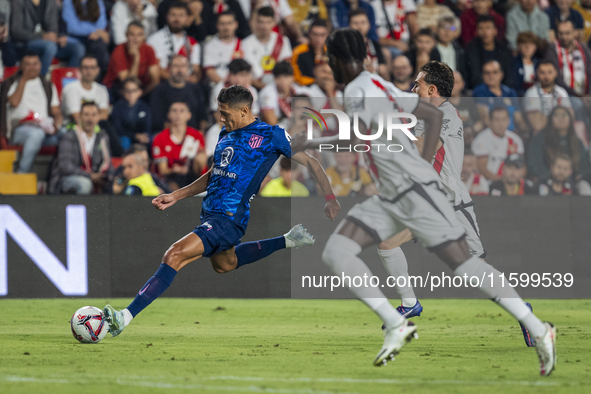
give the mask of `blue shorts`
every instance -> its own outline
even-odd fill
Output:
[[[241,238],[244,234],[244,230],[223,214],[202,214],[200,219],[202,224],[196,227],[193,232],[201,239],[204,247],[203,257],[210,257],[220,252],[228,250],[241,243]]]

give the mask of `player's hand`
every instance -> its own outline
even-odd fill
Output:
[[[326,202],[325,205],[324,211],[327,217],[332,221],[334,221],[334,220],[338,215],[340,211],[340,203],[335,199],[331,199]]]
[[[175,204],[177,200],[172,193],[170,194],[163,194],[153,199],[152,202],[153,205],[160,210],[163,210]]]

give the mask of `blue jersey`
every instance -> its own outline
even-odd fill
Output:
[[[245,229],[250,216],[250,202],[257,193],[263,180],[275,162],[282,154],[291,159],[290,135],[279,126],[271,126],[257,119],[254,122],[243,128],[228,133],[223,126],[213,158],[213,167],[207,189],[207,194],[202,205],[203,214],[221,213],[233,220],[235,224]]]

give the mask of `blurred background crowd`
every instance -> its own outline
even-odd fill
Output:
[[[464,123],[465,151],[462,179],[473,195],[591,195],[591,171],[589,154],[591,99],[591,0],[256,0],[0,0],[0,194],[96,194],[155,195],[185,186],[208,170],[221,128],[216,98],[222,87],[238,83],[249,88],[254,96],[253,113],[267,123],[281,125],[291,134],[305,132],[307,119],[302,107],[342,109],[343,87],[336,83],[327,62],[324,43],[332,29],[349,26],[361,32],[367,43],[366,67],[406,92],[411,90],[419,68],[431,60],[445,61],[455,72],[455,85],[451,99]],[[314,153],[326,168],[337,196],[371,195],[377,193],[369,168],[358,152]],[[305,196],[318,194],[308,173],[285,158],[278,161],[259,191],[262,196]],[[336,132],[334,123],[325,130],[315,130],[324,136]]]

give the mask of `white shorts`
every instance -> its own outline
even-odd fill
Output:
[[[379,243],[408,228],[415,237],[420,240],[422,244],[430,250],[434,250],[451,242],[461,239],[466,232],[448,201],[446,194],[435,183],[427,185],[416,183],[410,188],[401,193],[391,201],[379,196],[373,196],[361,203],[357,204],[349,211],[346,219],[363,228]]]
[[[473,202],[456,206],[453,207],[458,220],[466,232],[466,238],[469,248],[471,254],[483,258],[486,256],[486,252],[481,242],[479,234],[479,229],[473,209]]]

